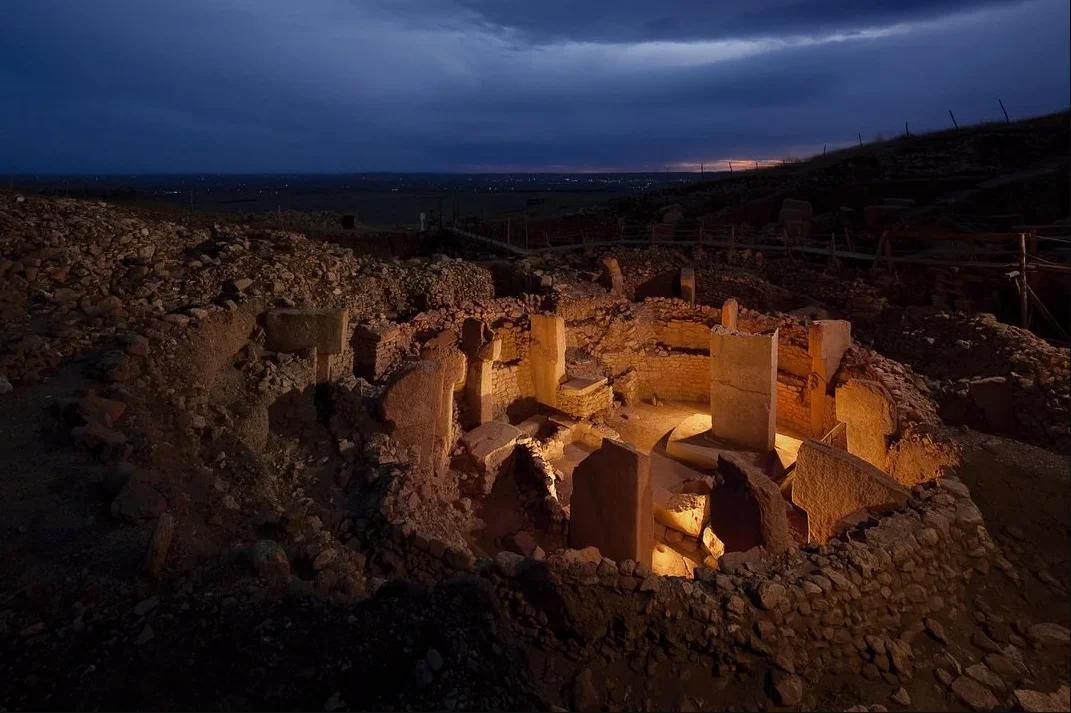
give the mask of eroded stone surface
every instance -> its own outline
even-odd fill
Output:
[[[606,438],[600,448],[578,464],[573,472],[573,490],[570,502],[570,545],[575,548],[594,546],[605,556],[618,561],[630,559],[651,565],[653,537],[652,538],[653,512],[649,457],[626,444]]]
[[[697,538],[701,535],[703,527],[708,517],[709,505],[707,496],[693,493],[671,493],[664,503],[657,503],[654,509],[655,520],[667,527],[690,536]]]
[[[770,334],[757,335],[741,333],[721,327],[711,329],[711,406],[713,435],[746,450],[769,451],[774,448],[776,435],[777,329]]]
[[[796,546],[789,527],[785,500],[776,484],[758,470],[737,456],[723,453],[718,459],[718,473],[722,481],[710,494],[710,527],[728,550],[740,551],[761,547],[770,552],[777,552]]]
[[[265,334],[267,338],[268,347],[276,351],[292,353],[315,347],[320,354],[341,354],[345,349],[346,330],[348,318],[346,309],[307,309],[277,309],[269,311],[265,317]]]
[[[803,442],[798,452],[792,489],[792,501],[808,513],[808,539],[812,542],[824,542],[834,533],[836,521],[863,508],[895,508],[904,504],[908,496],[907,490],[861,458],[814,440]]]
[[[531,370],[536,400],[543,404],[553,407],[557,406],[558,387],[565,374],[565,353],[566,343],[564,318],[555,315],[545,314],[532,314],[531,319]]]
[[[836,389],[836,403],[837,419],[846,423],[848,451],[883,471],[888,469],[889,438],[896,433],[898,420],[895,403],[886,388],[877,382],[854,379]]]

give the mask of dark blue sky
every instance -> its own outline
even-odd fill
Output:
[[[0,23],[0,162],[18,172],[275,172],[655,169],[721,161],[802,156],[876,135],[946,127],[950,108],[961,125],[1001,117],[998,96],[1016,118],[1065,109],[1069,103],[1069,1],[1059,0],[969,2],[953,0],[180,0],[4,0]]]

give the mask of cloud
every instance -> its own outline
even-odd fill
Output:
[[[666,164],[734,157],[776,158],[849,142],[858,134],[895,133],[908,120],[916,131],[944,126],[950,108],[962,124],[996,116],[998,96],[1022,115],[1068,106],[1068,3],[1064,0],[970,3],[946,1],[869,3],[775,1],[725,3],[608,1],[515,3],[468,0],[187,0],[181,2],[14,0],[0,26],[0,88],[14,108],[0,115],[0,154],[23,170],[88,172],[461,170],[486,166],[660,168]]]
[[[957,14],[987,7],[1017,4],[1006,0],[870,0],[724,0],[713,2],[707,0],[617,0],[613,2],[577,2],[573,0],[542,0],[538,2],[523,0],[454,0],[433,5],[442,12],[454,5],[476,16],[487,24],[512,31],[536,43],[568,41],[626,43],[661,41],[696,41],[764,37],[799,36],[854,31]]]

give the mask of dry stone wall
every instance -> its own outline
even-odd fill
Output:
[[[491,580],[522,636],[548,650],[564,650],[580,662],[588,651],[609,648],[620,651],[641,669],[651,657],[668,658],[686,667],[691,660],[724,673],[765,668],[776,681],[792,677],[814,681],[826,674],[873,672],[907,679],[914,675],[912,641],[923,630],[922,617],[962,606],[968,584],[977,579],[1019,576],[986,531],[979,511],[961,482],[943,479],[916,488],[906,508],[820,546],[813,546],[723,572],[700,568],[695,581],[654,576],[647,566],[630,561],[594,560],[572,550],[538,562],[507,553],[476,563],[477,572]]]
[[[806,387],[806,380],[781,371],[778,375],[776,391],[777,413],[777,427],[779,431],[788,431],[799,434],[807,434],[810,426],[809,396]]]

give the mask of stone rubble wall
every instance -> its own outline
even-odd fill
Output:
[[[1019,575],[993,542],[965,486],[957,480],[941,479],[916,488],[905,509],[850,531],[840,538],[724,572],[699,567],[696,580],[654,576],[646,566],[629,561],[586,561],[574,551],[550,556],[542,563],[505,552],[476,565],[477,571],[492,581],[522,636],[548,650],[563,650],[581,661],[587,652],[610,647],[643,664],[652,654],[684,663],[705,656],[704,663],[729,672],[761,665],[813,681],[828,673],[859,673],[866,667],[905,678],[912,676],[912,639],[922,631],[922,617],[963,606],[968,583],[980,578],[1007,577],[1017,583]]]
[[[710,401],[710,354],[675,352],[660,349],[652,351],[627,351],[604,354],[602,358],[614,374],[620,374],[633,367],[639,375],[639,398],[650,400],[655,394],[661,399],[701,403]]]
[[[507,364],[496,362],[492,370],[492,389],[493,401],[492,412],[496,417],[505,413],[511,405],[525,399],[534,398],[535,392],[534,382],[532,376],[530,361],[527,359]]]
[[[783,372],[779,372],[776,388],[777,403],[777,427],[780,432],[786,430],[799,434],[808,435],[810,430],[810,411],[809,406],[810,400],[805,380]]]
[[[558,410],[578,418],[586,418],[596,413],[611,408],[614,398],[612,389],[608,384],[581,393],[559,387],[557,396]]]

